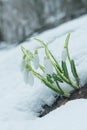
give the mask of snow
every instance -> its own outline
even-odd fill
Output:
[[[87,100],[85,99],[77,99],[79,100],[74,100],[69,102],[65,105],[64,105],[61,107],[57,109],[52,112],[51,112],[47,115],[45,117],[34,120],[15,121],[7,121],[9,122],[5,121],[0,123],[0,128],[3,130],[50,130],[48,129],[53,130],[59,130],[57,129],[64,130],[68,130],[66,129],[75,130],[87,130],[87,122],[86,124],[87,116]]]
[[[0,129],[3,130],[37,130],[59,130],[57,129],[64,130],[68,130],[66,129],[75,130],[87,130],[86,120],[87,106],[87,100],[85,99],[74,100],[67,103],[63,106],[51,112],[47,115],[46,116],[41,118],[37,117],[39,113],[39,112],[43,111],[42,107],[45,103],[46,104],[50,106],[55,100],[55,93],[45,86],[37,79],[35,79],[34,86],[26,85],[24,82],[22,73],[20,67],[21,66],[22,54],[20,47],[21,46],[17,46],[17,47],[6,50],[4,50],[0,51]],[[85,15],[85,16],[64,24],[54,29],[52,29],[41,34],[36,36],[36,37],[46,41],[49,43],[49,47],[53,53],[60,62],[61,58],[61,54],[64,44],[65,39],[68,32],[71,32],[71,36],[69,46],[70,53],[73,58],[74,58],[79,76],[81,81],[80,86],[81,86],[87,83],[87,68],[86,70],[87,64],[87,42],[86,44],[87,35],[86,37],[87,31],[87,15]],[[40,44],[33,40],[28,40],[30,41],[27,41],[22,44],[25,48],[29,48],[31,51],[39,46]],[[43,57],[44,52],[42,48],[39,52],[40,59],[42,64],[43,60],[44,56]],[[64,84],[63,86],[65,90],[66,89],[67,89]]]

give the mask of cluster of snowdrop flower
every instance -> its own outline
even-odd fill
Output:
[[[32,51],[25,49],[22,45],[21,49],[23,53],[22,70],[23,68],[24,78],[25,82],[31,84],[29,85],[33,85],[34,81],[34,77],[36,77],[42,81],[45,85],[60,95],[67,97],[71,96],[70,95],[70,93],[65,92],[60,85],[60,83],[64,83],[64,82],[68,84],[75,89],[79,89],[79,81],[80,83],[79,79],[76,69],[75,64],[73,59],[71,59],[68,48],[69,38],[70,38],[70,34],[68,34],[66,38],[64,48],[62,53],[62,57],[61,66],[58,62],[54,56],[51,52],[48,47],[48,44],[47,44],[43,41],[39,39],[35,38],[33,38],[41,44],[40,48],[44,48],[45,49],[45,53],[44,62],[42,66],[39,61],[40,61],[38,54],[38,49],[33,52],[30,52]],[[68,69],[66,63],[66,58],[68,58],[73,76],[75,79],[76,83],[73,83],[70,78],[68,71]],[[38,71],[39,68],[41,71],[41,73],[39,72]]]

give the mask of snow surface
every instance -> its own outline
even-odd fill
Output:
[[[20,67],[21,65],[22,53],[20,49],[20,46],[19,46],[9,50],[4,50],[0,51],[0,130],[50,130],[59,130],[57,129],[64,130],[68,130],[66,129],[75,130],[87,130],[86,120],[87,112],[86,107],[87,109],[87,100],[85,99],[81,99],[68,102],[67,104],[59,108],[42,118],[37,118],[38,114],[42,109],[42,105],[47,104],[50,106],[55,100],[55,96],[54,98],[55,93],[50,90],[50,89],[46,87],[37,79],[35,79],[35,81],[34,86],[30,86],[25,84],[24,82],[22,73]],[[74,58],[81,83],[80,84],[81,86],[87,83],[87,42],[87,15],[85,15],[85,16],[64,24],[54,29],[45,32],[41,34],[36,36],[37,37],[46,41],[49,43],[49,47],[53,53],[60,62],[61,58],[61,54],[66,36],[67,32],[72,32],[71,35],[69,46],[70,53],[73,58]],[[31,40],[24,42],[23,46],[30,49],[31,51],[39,46],[40,44],[35,41]],[[44,51],[41,49],[39,52],[41,62],[43,62],[43,55]],[[64,84],[63,86],[65,90],[66,89]]]
[[[24,120],[16,121],[18,120],[14,121],[13,120],[7,121],[3,121],[5,122],[1,121],[0,124],[0,129],[3,130],[69,130],[67,129],[74,130],[87,130],[87,99],[77,99],[79,100],[74,100],[69,102],[65,105],[55,110],[44,117],[38,119],[32,120]]]

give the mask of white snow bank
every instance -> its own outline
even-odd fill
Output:
[[[87,100],[85,99],[77,99],[79,100],[74,100],[67,103],[59,108],[58,108],[47,115],[45,117],[34,120],[29,121],[27,120],[21,121],[17,121],[13,122],[15,121],[1,122],[0,125],[0,129],[3,130],[70,130],[68,129],[73,130],[87,130]]]
[[[22,74],[20,68],[21,61],[22,57],[22,53],[20,49],[20,46],[10,50],[4,50],[0,52],[0,119],[1,123],[0,127],[2,126],[1,130],[13,130],[11,129],[21,130],[25,128],[27,130],[33,130],[37,128],[39,130],[48,130],[50,129],[55,130],[59,128],[62,130],[67,128],[71,130],[73,127],[73,129],[78,128],[76,130],[79,128],[79,123],[81,127],[82,126],[84,130],[85,130],[86,125],[82,121],[83,125],[82,125],[81,124],[82,119],[80,115],[78,114],[79,118],[74,113],[76,109],[76,112],[79,108],[79,104],[84,104],[80,106],[82,108],[83,106],[82,112],[86,114],[86,109],[84,109],[86,101],[87,100],[78,100],[75,102],[76,106],[76,108],[74,104],[74,100],[71,104],[72,108],[72,110],[69,115],[68,107],[65,107],[69,105],[66,105],[63,110],[62,107],[58,109],[57,110],[58,114],[55,114],[56,111],[54,111],[54,116],[49,115],[40,119],[37,118],[38,112],[42,111],[42,105],[46,104],[51,105],[55,100],[54,95],[56,94],[53,92],[48,88],[41,84],[41,82],[37,79],[35,79],[35,82],[33,87],[29,86],[30,85],[25,85]],[[87,16],[85,16],[80,18],[62,25],[61,26],[51,30],[45,32],[35,37],[37,37],[43,39],[48,42],[52,41],[50,45],[49,43],[49,47],[60,62],[61,59],[61,54],[66,36],[66,33],[71,32],[72,32],[69,45],[70,51],[71,56],[74,58],[78,72],[81,82],[81,86],[87,83]],[[27,41],[22,45],[25,47],[30,49],[31,50],[35,49],[35,48],[40,44],[35,41],[31,41],[27,42]],[[73,115],[71,116],[75,115],[75,118],[76,124],[72,122],[69,120],[71,115]],[[64,119],[64,115],[60,116],[61,114],[60,110],[66,112],[64,113],[68,113],[67,115],[68,117]],[[39,53],[41,61],[42,63],[43,57],[43,50],[40,50]],[[72,124],[68,126],[68,124],[66,124],[70,121],[71,123]],[[77,118],[79,122],[76,122]],[[44,122],[44,125],[41,124]],[[73,117],[72,120],[74,120]],[[48,123],[49,121],[50,125]],[[60,117],[60,122],[59,120]],[[63,120],[66,119],[68,120]],[[70,128],[68,127],[71,126]]]

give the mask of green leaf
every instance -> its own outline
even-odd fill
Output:
[[[58,81],[62,83],[63,83],[63,81],[57,74],[53,73],[52,76],[54,80],[54,81]]]
[[[53,82],[52,78],[50,74],[47,74],[46,79],[47,77],[47,79],[50,83],[54,83]]]
[[[51,57],[55,63],[54,63],[60,72],[62,72],[61,68],[58,62],[54,56],[51,52],[52,51],[48,50]]]
[[[62,61],[62,66],[63,72],[65,77],[69,79],[69,76],[67,68],[66,63],[65,61]]]
[[[43,83],[48,87],[54,91],[58,94],[66,97],[70,97],[70,94],[66,92],[63,93],[62,91],[52,84],[48,81],[44,79],[42,79]]]
[[[70,64],[71,62],[71,69],[72,73],[76,80],[78,87],[79,85],[79,81],[80,83],[79,77],[77,73],[75,65],[74,60],[71,60]]]
[[[66,38],[65,43],[64,49],[65,48],[66,49],[69,62],[70,62],[71,58],[70,57],[68,46],[70,37],[70,33],[69,33]]]
[[[65,43],[64,49],[65,48],[69,47],[68,46],[69,41],[70,37],[70,33],[69,33],[66,38]]]

